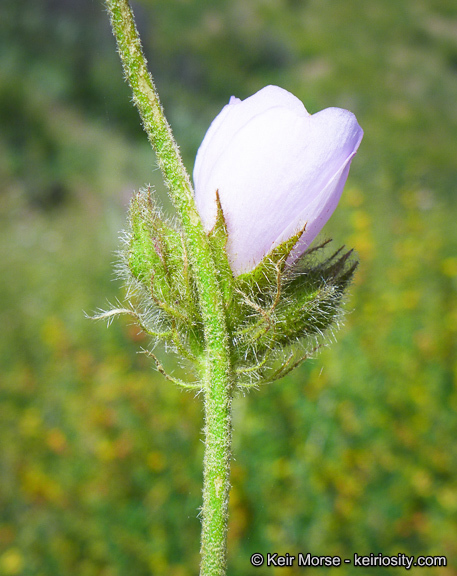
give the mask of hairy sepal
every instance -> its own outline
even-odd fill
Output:
[[[357,265],[352,258],[352,251],[345,252],[343,247],[328,255],[327,241],[309,250],[291,264],[289,256],[304,232],[304,228],[268,253],[252,271],[234,276],[226,251],[228,232],[222,208],[217,194],[217,216],[215,224],[208,237],[224,302],[227,327],[230,340],[231,363],[239,385],[253,386],[281,378],[311,354],[339,324],[342,314],[342,299]],[[204,357],[204,338],[196,291],[181,230],[162,216],[155,206],[150,188],[134,195],[131,203],[129,220],[130,226],[125,257],[131,286],[137,289],[136,315],[143,320],[139,324],[148,333],[172,346],[178,354],[194,363],[198,372],[201,367],[200,359]]]
[[[343,247],[330,256],[317,263],[313,261],[315,257],[306,254],[297,262],[284,280],[283,296],[280,300],[275,311],[275,324],[281,327],[276,331],[275,338],[277,343],[286,346],[298,341],[308,339],[314,336],[322,337],[339,322],[342,312],[342,299],[346,289],[352,278],[358,263],[351,260],[352,251],[345,252]]]
[[[151,188],[135,193],[130,203],[129,224],[123,261],[126,265],[127,271],[123,273],[127,278],[130,293],[135,293],[133,305],[139,317],[146,319],[140,327],[157,340],[163,340],[181,356],[198,363],[203,347],[202,324],[198,306],[195,287],[182,233],[178,228],[164,217],[155,205]]]
[[[296,244],[303,234],[306,227],[303,227],[294,235],[270,251],[252,271],[239,275],[236,280],[236,287],[242,291],[258,297],[265,293],[265,289],[276,283],[277,275],[283,273],[286,266],[287,259]]]
[[[218,280],[227,310],[232,300],[235,286],[235,279],[231,269],[226,250],[228,238],[228,233],[226,224],[220,201],[218,192],[216,192],[217,214],[215,225],[208,234],[212,253],[217,271]]]
[[[245,375],[250,385],[270,381],[282,376],[318,347],[340,322],[343,311],[342,302],[345,291],[353,276],[357,264],[352,258],[352,251],[345,252],[343,247],[333,253],[327,254],[329,240],[310,249],[290,265],[289,256],[304,232],[304,228],[268,253],[252,271],[234,277],[225,249],[227,242],[227,228],[220,203],[217,197],[218,206],[216,224],[208,235],[218,270],[219,280],[225,300],[227,325],[232,344],[232,364],[237,372]]]
[[[167,235],[172,236],[172,231],[163,222],[154,207],[150,190],[146,192],[139,192],[131,199],[129,219],[131,234],[128,249],[128,265],[132,276],[142,284],[146,290],[151,290],[155,298],[168,302],[172,298],[170,282],[170,272],[168,268],[167,255],[169,242],[164,241]]]

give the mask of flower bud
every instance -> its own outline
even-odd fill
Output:
[[[255,268],[272,250],[304,229],[288,260],[298,258],[309,246],[332,214],[337,205],[347,178],[351,161],[359,146],[363,133],[354,115],[349,111],[337,108],[329,108],[310,116],[301,101],[287,91],[275,86],[268,86],[243,101],[233,97],[211,124],[199,149],[194,168],[194,179],[196,203],[205,228],[209,232],[216,223],[218,209],[217,191],[228,231],[227,252],[231,268],[236,276]]]

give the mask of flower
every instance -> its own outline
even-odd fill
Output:
[[[315,238],[336,208],[349,172],[351,161],[359,146],[363,133],[354,115],[349,111],[337,108],[328,108],[313,115],[309,114],[300,100],[284,89],[274,86],[267,86],[243,101],[233,96],[211,124],[198,151],[194,168],[194,178],[196,203],[205,229],[209,232],[215,224],[217,213],[216,193],[218,192],[228,231],[227,251],[232,271],[237,275],[252,270],[270,251],[305,227],[304,232],[289,258],[293,260],[302,254]]]

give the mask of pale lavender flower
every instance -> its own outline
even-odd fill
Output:
[[[194,170],[195,193],[197,206],[207,232],[214,226],[217,212],[216,195],[218,191],[228,230],[227,252],[233,272],[239,274],[253,269],[271,249],[291,237],[306,225],[305,231],[293,251],[292,257],[296,258],[303,253],[315,238],[336,208],[349,172],[351,161],[359,146],[363,133],[354,115],[346,110],[332,107],[310,116],[300,100],[285,90],[275,86],[268,86],[243,101],[233,97],[211,124],[197,153]]]

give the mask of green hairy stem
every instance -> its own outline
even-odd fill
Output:
[[[126,78],[132,90],[134,102],[138,109],[148,138],[156,153],[172,201],[180,218],[197,291],[203,326],[205,345],[200,374],[205,398],[205,448],[203,502],[202,511],[201,576],[223,576],[226,571],[226,547],[230,462],[231,428],[231,405],[233,386],[224,304],[209,243],[196,208],[190,179],[184,167],[178,148],[166,119],[144,56],[131,9],[127,0],[105,0]]]

